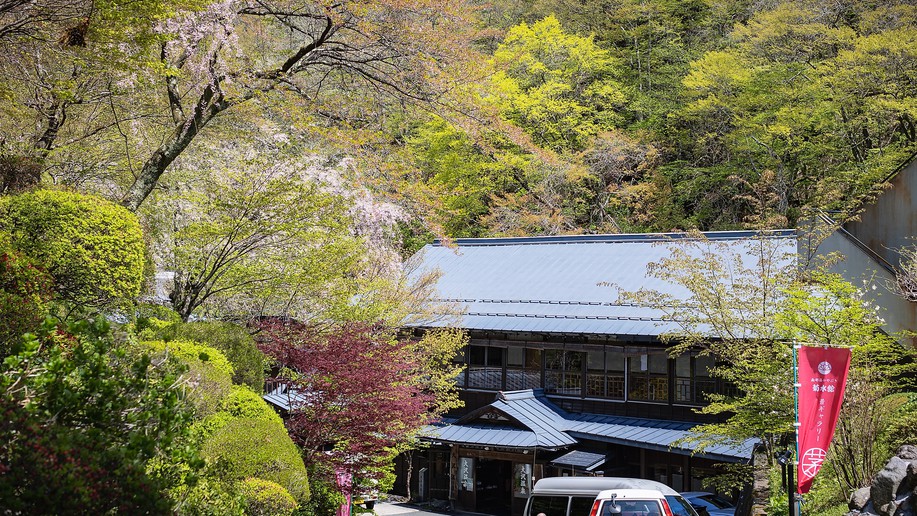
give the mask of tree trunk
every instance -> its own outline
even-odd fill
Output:
[[[413,450],[410,450],[405,453],[406,473],[406,479],[405,483],[406,491],[406,496],[408,500],[411,500],[411,482],[413,467]]]
[[[172,162],[183,152],[208,122],[221,112],[229,108],[231,104],[224,100],[217,84],[211,84],[204,91],[198,101],[192,114],[176,127],[171,135],[153,154],[146,162],[122,200],[122,204],[131,211],[136,211],[152,191],[161,176]]]

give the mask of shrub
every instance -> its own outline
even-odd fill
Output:
[[[240,418],[255,419],[264,421],[275,422],[280,425],[283,424],[282,420],[273,408],[258,394],[246,386],[235,386],[234,384],[229,395],[222,399],[219,405],[219,410],[230,414],[235,417]]]
[[[142,303],[137,306],[135,313],[135,332],[140,333],[143,329],[152,328],[156,331],[160,331],[170,325],[182,323],[180,317],[175,311],[168,307],[152,303]],[[158,335],[158,340],[172,340],[170,339],[164,339],[164,336]]]
[[[273,408],[257,394],[246,386],[238,386],[234,385],[228,395],[219,401],[218,412],[214,413],[195,423],[192,433],[202,440],[206,439],[235,419],[252,419],[274,423],[279,427],[283,428],[283,421]]]
[[[136,216],[121,206],[98,197],[63,191],[39,190],[5,198],[0,206],[0,228],[9,233],[13,247],[44,267],[53,278],[55,290],[61,299],[79,304],[98,305],[126,299],[134,300],[140,293],[144,275],[144,246],[141,227]]]
[[[241,484],[241,490],[245,500],[246,514],[252,516],[289,516],[297,507],[296,501],[286,489],[276,483],[258,478],[247,478]]]
[[[171,373],[152,366],[148,357],[132,358],[112,340],[105,319],[91,321],[78,320],[59,327],[49,320],[24,342],[23,351],[0,362],[0,497],[4,510],[11,514],[170,514],[173,507],[167,491],[185,479],[157,475],[147,468],[152,462],[189,464],[189,477],[201,461],[184,444],[191,418]]]
[[[233,382],[237,384],[244,384],[259,392],[263,391],[265,358],[253,339],[246,329],[232,323],[207,321],[179,324],[174,327],[174,338],[190,340],[205,343],[223,352],[234,367]]]
[[[34,331],[41,323],[47,311],[47,303],[51,297],[51,279],[44,271],[34,266],[26,257],[0,245],[0,361],[9,354],[18,352],[21,348],[21,338],[24,333]]]
[[[230,393],[232,385],[231,378],[233,371],[232,365],[220,351],[211,347],[191,341],[176,340],[171,342],[157,341],[148,341],[143,343],[148,348],[172,360],[187,366],[188,370],[182,374],[182,380],[190,385],[189,398],[195,408],[198,417],[204,417],[217,411],[220,401]]]
[[[221,474],[224,481],[241,481],[250,477],[257,477],[274,482],[282,486],[299,502],[306,502],[310,495],[308,477],[299,450],[287,433],[284,427],[273,422],[254,419],[234,419],[218,430],[204,443],[202,454]]]

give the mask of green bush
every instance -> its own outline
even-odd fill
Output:
[[[134,359],[113,339],[106,319],[76,320],[61,326],[49,319],[24,341],[22,351],[0,362],[0,505],[11,514],[172,514],[173,502],[167,494],[194,475],[202,462],[194,449],[183,445],[192,418],[176,385],[177,377],[170,372],[152,365],[148,356]],[[187,474],[179,477],[158,474],[175,463],[187,464]],[[153,462],[163,465],[159,470],[150,469]]]
[[[218,350],[208,346],[190,341],[177,340],[169,342],[157,341],[147,341],[142,344],[162,357],[166,357],[186,366],[188,370],[182,374],[182,380],[190,386],[188,397],[194,406],[199,418],[215,413],[221,400],[231,392],[232,385],[231,380],[233,369],[226,357]]]
[[[232,323],[207,321],[179,324],[174,327],[174,338],[192,340],[206,344],[222,351],[234,367],[233,382],[237,384],[244,384],[259,392],[263,391],[265,358],[246,329]]]
[[[177,312],[166,306],[150,303],[142,303],[137,306],[135,313],[135,330],[138,334],[142,331],[149,328],[153,328],[157,336],[150,340],[172,340],[171,338],[165,339],[164,336],[158,333],[171,325],[181,323],[181,319]]]
[[[308,477],[299,450],[287,433],[285,428],[275,422],[252,419],[234,419],[218,430],[204,443],[202,454],[221,474],[224,481],[241,481],[250,477],[257,477],[274,482],[282,486],[299,502],[307,502],[310,495]]]
[[[51,297],[52,279],[42,270],[35,266],[24,256],[0,245],[0,362],[8,355],[18,352],[21,348],[21,338],[24,333],[33,332],[41,323],[47,312],[47,303]]]
[[[135,300],[140,293],[144,277],[144,245],[141,227],[136,216],[121,206],[98,197],[63,191],[40,190],[4,198],[0,206],[0,229],[9,232],[12,246],[46,269],[54,280],[54,287],[60,299],[80,304],[98,305],[120,300]]]
[[[217,408],[218,412],[214,413],[195,423],[192,433],[202,440],[207,439],[230,422],[236,419],[254,419],[274,423],[279,427],[283,427],[283,421],[273,408],[256,393],[246,386],[239,386],[233,385],[229,394],[220,400]]]
[[[235,417],[240,418],[254,419],[272,422],[282,425],[283,421],[273,408],[258,394],[246,386],[238,386],[234,385],[229,395],[222,399],[219,405],[219,410],[230,414]]]
[[[276,483],[258,478],[247,478],[241,484],[241,490],[245,500],[246,514],[252,516],[289,516],[297,507],[296,501],[286,489]]]
[[[890,458],[902,445],[917,443],[917,392],[892,394],[889,398],[899,407],[889,419],[889,424],[883,428],[879,441],[885,451],[885,456]]]

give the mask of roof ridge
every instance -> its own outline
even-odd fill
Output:
[[[469,238],[462,238],[451,240],[451,244],[458,246],[496,246],[519,245],[559,244],[612,243],[651,243],[678,240],[699,240],[699,235],[709,240],[734,240],[751,238],[759,236],[769,238],[790,238],[796,236],[796,229],[781,229],[779,230],[742,230],[698,232],[640,233],[618,234],[572,235],[562,235],[515,237]],[[431,246],[442,246],[447,245],[440,239],[435,239]]]

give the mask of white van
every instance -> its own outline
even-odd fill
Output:
[[[674,490],[664,484],[650,480],[610,477],[547,477],[536,482],[525,508],[524,516],[698,516],[693,507]]]

